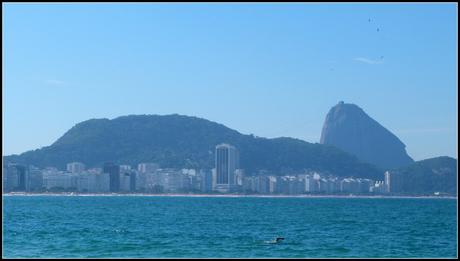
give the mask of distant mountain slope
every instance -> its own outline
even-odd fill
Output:
[[[334,147],[318,144],[312,144],[301,140],[290,138],[281,138],[269,139],[245,135],[217,123],[195,117],[184,116],[175,114],[162,116],[154,115],[134,115],[120,117],[112,120],[104,119],[92,119],[79,123],[68,131],[52,145],[44,148],[26,152],[20,155],[14,155],[3,157],[6,162],[12,161],[25,164],[32,164],[40,167],[53,166],[64,168],[66,163],[74,161],[84,162],[88,166],[100,166],[107,161],[112,161],[119,164],[126,164],[135,165],[141,162],[157,162],[163,167],[195,167],[212,168],[214,164],[214,151],[216,145],[225,142],[236,146],[240,152],[240,165],[249,173],[264,169],[279,174],[308,169],[320,170],[330,172],[340,176],[350,176],[383,179],[383,171],[369,164],[361,163],[357,158]]]
[[[329,110],[323,126],[320,143],[335,146],[357,157],[364,162],[370,163],[384,169],[402,167],[413,163],[413,159],[408,156],[405,149],[405,145],[392,133],[369,116],[360,108],[353,104],[348,104],[341,102]]]
[[[400,174],[403,175],[403,181],[402,187],[403,191],[410,193],[426,193],[431,194],[434,192],[443,192],[451,194],[457,194],[457,160],[453,158],[445,156],[418,161],[406,167],[399,169]]]

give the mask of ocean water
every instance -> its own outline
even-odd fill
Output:
[[[260,258],[264,257],[305,258],[352,257],[457,257],[457,199],[359,198],[248,198],[117,196],[3,196],[3,257],[9,258],[20,257],[72,257],[169,258],[173,257],[186,258]],[[278,234],[286,239],[278,244],[267,244]]]

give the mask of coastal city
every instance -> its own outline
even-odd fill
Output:
[[[2,1],[4,77],[2,95],[2,259],[420,259],[458,259],[458,3],[311,3],[171,3],[165,2],[25,3]]]
[[[138,193],[161,194],[173,193],[204,194],[267,194],[293,195],[306,194],[366,194],[370,195],[385,194],[396,194],[401,192],[401,180],[393,173],[387,170],[384,174],[384,180],[375,180],[349,177],[345,178],[310,170],[294,175],[276,175],[260,173],[248,175],[239,165],[239,153],[236,147],[229,144],[220,144],[215,147],[215,167],[211,169],[186,169],[164,168],[153,162],[140,163],[134,168],[129,165],[119,165],[109,162],[105,163],[101,168],[86,168],[83,162],[69,162],[64,171],[53,167],[40,168],[11,163],[4,165],[3,186],[3,193],[25,192],[30,193],[52,193],[61,192],[84,193]]]

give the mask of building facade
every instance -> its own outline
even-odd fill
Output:
[[[15,164],[10,163],[3,169],[7,172],[3,174],[4,182],[3,186],[5,191],[27,191],[28,177],[29,172],[25,165]]]
[[[384,173],[385,191],[388,193],[395,193],[402,192],[402,174],[394,171],[387,171]]]
[[[73,173],[80,173],[84,171],[85,169],[85,165],[83,163],[79,162],[72,162],[67,164],[67,171]]]
[[[155,163],[141,163],[139,164],[138,165],[138,171],[141,173],[148,173],[155,172],[159,167],[159,165]]]
[[[113,163],[109,162],[107,163],[105,163],[103,169],[103,173],[108,173],[110,178],[110,182],[109,191],[112,192],[116,192],[120,191],[120,170],[119,166]]]
[[[239,167],[239,154],[236,148],[228,144],[221,144],[216,146],[215,153],[216,182],[216,190],[220,192],[230,192],[235,190],[236,181],[235,176],[235,172]]]

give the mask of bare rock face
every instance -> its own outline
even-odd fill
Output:
[[[356,156],[362,161],[373,164],[383,169],[391,169],[406,166],[414,162],[412,158],[407,155],[404,144],[393,134],[369,116],[359,107],[353,104],[345,104],[342,100],[328,112],[323,126],[320,143],[335,146],[347,152]]]

